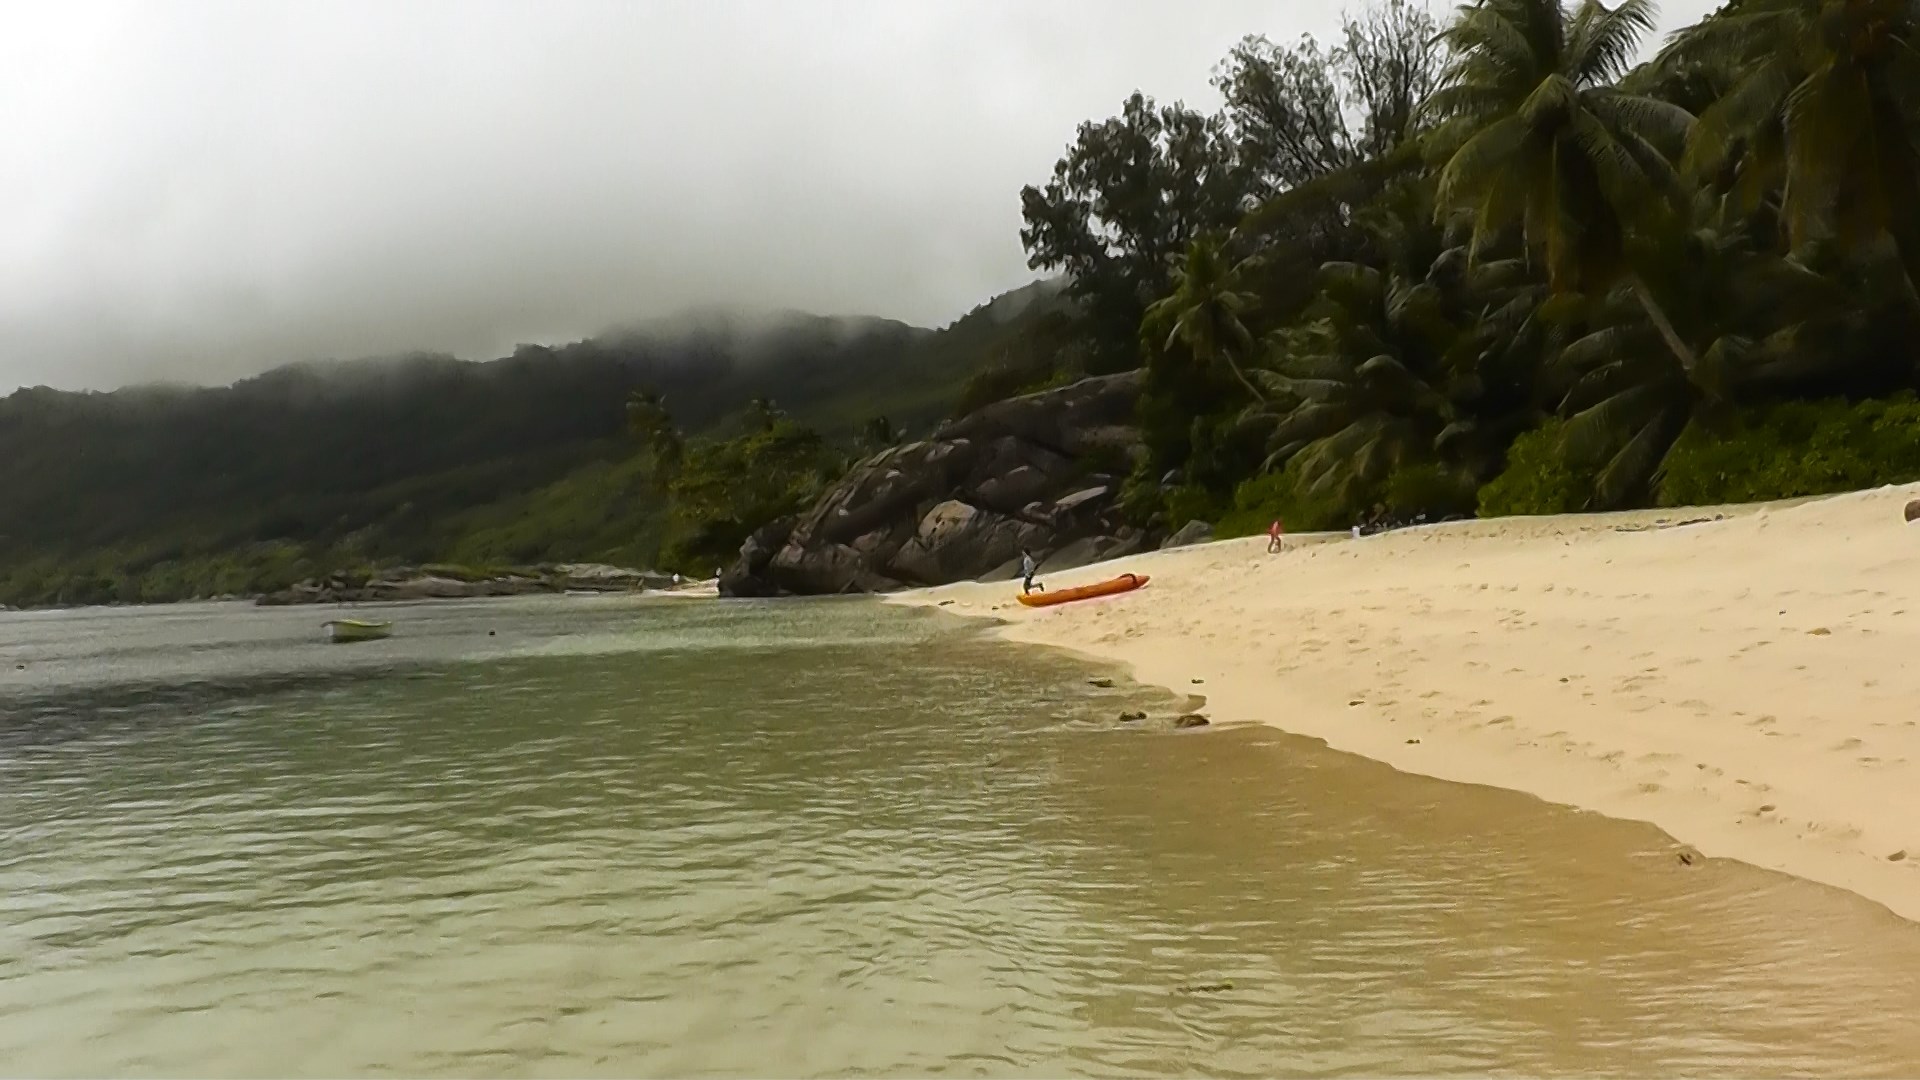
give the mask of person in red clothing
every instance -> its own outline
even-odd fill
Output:
[[[1269,542],[1268,553],[1277,553],[1284,550],[1283,539],[1284,532],[1282,520],[1276,518],[1271,524],[1268,532]]]

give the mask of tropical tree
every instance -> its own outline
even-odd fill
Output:
[[[1410,465],[1437,462],[1445,435],[1458,432],[1454,392],[1468,387],[1475,357],[1471,331],[1452,288],[1460,285],[1429,213],[1406,214],[1408,188],[1398,190],[1400,214],[1392,202],[1361,215],[1382,266],[1330,261],[1319,273],[1320,295],[1301,323],[1276,333],[1269,341],[1271,368],[1254,373],[1279,404],[1262,412],[1272,421],[1266,470],[1290,464],[1307,498],[1352,506],[1382,489],[1391,472]]]
[[[656,489],[665,490],[680,470],[684,458],[685,439],[677,428],[662,396],[650,388],[633,391],[626,405],[628,430],[641,440],[650,456],[650,477]]]
[[[1264,200],[1329,175],[1387,156],[1417,136],[1419,106],[1437,85],[1441,57],[1431,46],[1437,29],[1424,4],[1401,0],[1383,0],[1360,13],[1343,15],[1340,43],[1326,51],[1310,36],[1290,45],[1277,44],[1262,36],[1249,36],[1237,44],[1214,73],[1213,84],[1225,101],[1224,110],[1252,196]]]
[[[1601,507],[1623,506],[1649,491],[1669,450],[1690,422],[1763,389],[1779,390],[1834,371],[1848,359],[1822,346],[1810,327],[1832,324],[1833,315],[1847,311],[1841,286],[1762,244],[1740,221],[1730,218],[1710,192],[1696,200],[1697,222],[1691,229],[1669,231],[1657,241],[1655,267],[1639,284],[1677,313],[1678,331],[1698,350],[1693,363],[1682,363],[1659,347],[1660,333],[1628,286],[1617,287],[1579,315],[1584,325],[1564,347],[1549,357],[1544,374],[1566,417],[1565,447],[1570,457],[1597,467],[1591,501]]]
[[[763,397],[753,397],[747,406],[745,423],[750,432],[771,432],[787,415],[770,399]]]
[[[1103,121],[1083,123],[1046,184],[1021,190],[1022,239],[1032,269],[1063,272],[1096,368],[1107,372],[1139,365],[1139,328],[1145,307],[1172,287],[1171,273],[1191,243],[1207,231],[1231,228],[1245,212],[1249,196],[1247,172],[1238,164],[1235,144],[1224,117],[1205,115],[1179,104],[1161,105],[1137,91],[1126,100],[1119,115]]]
[[[1685,164],[1694,175],[1712,176],[1732,169],[1741,205],[1750,208],[1775,191],[1790,246],[1797,251],[1828,237],[1853,248],[1887,235],[1896,241],[1910,281],[1920,282],[1920,5],[1910,0],[1739,0],[1721,12],[1675,35],[1657,60],[1661,69],[1719,72],[1729,88],[1701,114],[1688,142]]]
[[[1693,117],[1678,106],[1625,92],[1612,83],[1623,74],[1655,17],[1652,0],[1624,0],[1612,9],[1592,0],[1570,10],[1555,0],[1481,0],[1460,8],[1440,40],[1453,51],[1440,88],[1427,102],[1428,116],[1439,124],[1431,143],[1443,162],[1438,179],[1440,213],[1460,211],[1472,214],[1475,251],[1484,250],[1516,225],[1530,254],[1543,260],[1547,281],[1555,292],[1602,292],[1619,282],[1627,284],[1671,352],[1685,365],[1694,357],[1652,294],[1631,270],[1629,245],[1636,222],[1666,212],[1681,193],[1674,165]]]
[[[1248,377],[1238,361],[1254,353],[1255,340],[1244,319],[1258,299],[1243,287],[1244,279],[1258,264],[1252,259],[1233,260],[1227,240],[1217,235],[1199,238],[1190,246],[1180,267],[1174,271],[1172,293],[1148,308],[1141,327],[1151,346],[1170,353],[1183,348],[1202,371],[1222,365],[1255,401],[1265,400],[1262,392]]]
[[[1252,410],[1245,422],[1269,424],[1267,470],[1300,458],[1295,470],[1318,497],[1376,489],[1393,468],[1426,462],[1477,477],[1498,468],[1506,442],[1532,419],[1531,382],[1542,339],[1534,317],[1543,293],[1527,276],[1524,261],[1511,258],[1473,261],[1461,238],[1434,220],[1432,179],[1417,177],[1396,182],[1352,216],[1355,229],[1363,236],[1364,261],[1328,261],[1315,276],[1316,297],[1299,324],[1276,333],[1268,345],[1272,370],[1253,375],[1275,394],[1276,407]]]
[[[889,418],[884,415],[877,415],[870,418],[863,424],[859,443],[866,452],[876,452],[896,445],[900,440],[900,433],[895,430]]]

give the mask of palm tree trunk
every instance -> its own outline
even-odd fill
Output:
[[[1665,313],[1643,281],[1636,275],[1629,280],[1636,298],[1668,347],[1689,375],[1694,371],[1698,357],[1679,335]]]
[[[1257,403],[1266,404],[1266,397],[1248,378],[1233,358],[1231,349],[1223,349],[1221,353],[1221,357],[1237,379],[1249,392]]]

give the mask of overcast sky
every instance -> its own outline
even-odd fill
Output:
[[[208,2],[31,4],[0,6],[0,394],[20,385],[103,388],[159,378],[216,383],[292,360],[430,349],[485,359],[524,341],[570,341],[616,323],[708,304],[877,314],[934,326],[1031,277],[1018,241],[1018,188],[1045,178],[1081,119],[1109,116],[1132,89],[1213,107],[1208,71],[1244,33],[1329,35],[1342,0],[1205,0],[1189,5],[1111,0],[972,0],[585,2]],[[1718,0],[1669,0],[1665,23],[1691,22]]]

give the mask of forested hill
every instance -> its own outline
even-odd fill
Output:
[[[651,562],[664,529],[661,493],[648,489],[627,424],[627,402],[637,390],[658,393],[688,434],[730,434],[753,399],[768,401],[833,444],[851,448],[863,428],[882,416],[894,430],[922,430],[951,411],[968,379],[997,356],[994,344],[1026,312],[1033,292],[1023,289],[938,332],[890,321],[790,315],[749,321],[718,316],[635,327],[561,347],[522,346],[510,357],[480,364],[434,355],[290,365],[226,387],[134,387],[108,393],[24,389],[0,400],[0,604],[153,600],[255,590],[343,562],[461,560],[498,563],[578,559]]]

